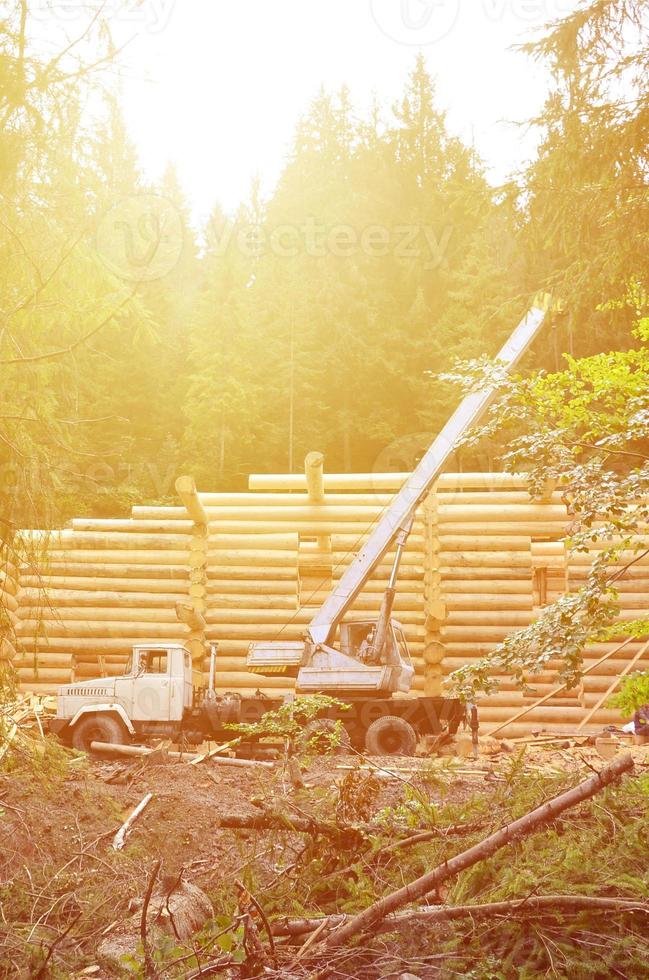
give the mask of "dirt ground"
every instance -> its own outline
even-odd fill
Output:
[[[362,818],[380,822],[382,812],[407,808],[414,794],[440,806],[493,793],[508,767],[519,765],[527,771],[551,774],[575,770],[586,774],[605,765],[597,747],[586,740],[531,744],[491,743],[486,739],[479,757],[379,758],[340,756],[312,759],[302,772],[306,788],[295,789],[283,764],[268,768],[232,768],[209,760],[195,766],[183,762],[155,764],[140,759],[107,761],[68,757],[59,769],[34,773],[19,769],[0,775],[0,977],[107,977],[117,975],[106,970],[94,951],[101,940],[130,913],[144,893],[152,864],[160,859],[162,875],[183,877],[202,888],[219,907],[236,909],[236,882],[249,880],[248,873],[254,863],[255,880],[265,885],[281,877],[304,845],[301,834],[274,834],[219,826],[222,818],[254,816],[268,807],[298,815],[330,820],[332,793],[354,769],[373,780],[374,788]],[[124,820],[147,793],[154,794],[119,852],[113,849],[112,839]],[[623,745],[634,753],[638,773],[649,770],[649,747]]]

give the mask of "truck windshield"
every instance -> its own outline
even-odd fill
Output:
[[[132,671],[133,665],[133,657],[132,652],[128,658],[125,668],[124,673],[125,675],[129,675]]]

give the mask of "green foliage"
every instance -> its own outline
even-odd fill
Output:
[[[304,730],[308,724],[333,712],[339,713],[349,710],[350,706],[333,697],[323,694],[316,694],[297,698],[292,701],[284,703],[278,708],[265,713],[258,723],[229,723],[225,727],[250,738],[258,739],[265,738],[276,738],[287,739],[296,747],[303,739]],[[317,740],[319,752],[325,749],[333,750],[339,744],[342,731],[342,723],[338,718],[331,732],[314,734],[307,744],[301,744],[303,749],[314,749]]]
[[[454,688],[467,700],[496,687],[493,672],[509,673],[524,687],[524,676],[540,672],[549,660],[561,659],[560,679],[571,685],[579,680],[583,649],[589,641],[613,639],[622,635],[644,636],[649,626],[646,616],[624,624],[616,621],[619,610],[616,585],[623,585],[625,572],[649,547],[645,529],[649,515],[649,459],[644,445],[649,417],[649,348],[636,347],[580,359],[566,356],[566,369],[550,374],[540,371],[529,377],[505,377],[499,365],[483,360],[470,362],[442,379],[458,383],[467,391],[486,380],[495,385],[499,395],[484,424],[465,439],[468,446],[487,438],[508,445],[501,461],[509,471],[527,473],[531,495],[541,498],[550,483],[560,489],[571,514],[570,534],[566,541],[568,555],[595,549],[597,555],[586,583],[542,610],[535,623],[510,635],[487,656],[453,674]]]
[[[629,675],[622,680],[619,690],[607,701],[608,707],[619,709],[624,717],[632,717],[638,709],[649,703],[649,672],[638,672]]]

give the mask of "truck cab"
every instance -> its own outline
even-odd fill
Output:
[[[193,702],[192,660],[189,652],[184,645],[176,643],[134,645],[123,676],[107,677],[73,683],[59,687],[57,702],[57,716],[51,726],[54,731],[77,748],[88,750],[91,740],[127,741],[139,734],[172,734],[181,727],[184,718],[192,710]]]

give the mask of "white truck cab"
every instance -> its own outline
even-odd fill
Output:
[[[124,675],[83,681],[61,686],[58,692],[56,721],[52,727],[69,738],[75,747],[87,750],[92,740],[124,743],[141,731],[153,734],[157,729],[168,734],[181,725],[185,716],[193,708],[193,684],[191,655],[184,645],[176,643],[134,645]]]

